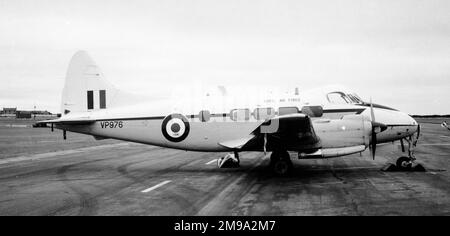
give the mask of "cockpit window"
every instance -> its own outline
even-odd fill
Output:
[[[339,104],[346,104],[351,103],[351,101],[344,93],[340,92],[332,92],[327,94],[327,98],[330,103]]]
[[[346,94],[342,92],[332,92],[327,94],[327,99],[330,103],[339,104],[354,104],[363,103],[362,99],[357,95],[353,93],[354,94]]]
[[[348,94],[347,93],[347,97],[351,100],[352,103],[356,103],[357,101],[352,95]]]
[[[364,103],[363,99],[356,94],[354,92],[353,96],[354,96],[358,99],[360,103]]]
[[[347,96],[355,103],[360,103],[360,101],[357,97],[352,94],[348,94]]]

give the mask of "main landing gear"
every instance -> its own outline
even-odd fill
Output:
[[[293,168],[293,164],[291,160],[288,152],[284,150],[278,150],[272,152],[270,159],[270,167],[275,174],[279,176],[287,176],[292,172]],[[219,168],[238,168],[240,165],[240,161],[238,151],[233,153],[229,153],[223,157],[217,160],[217,164]]]
[[[276,175],[280,176],[284,176],[288,175],[292,172],[293,166],[290,156],[288,152],[284,150],[280,150],[278,151],[273,151],[270,158],[270,167]]]
[[[219,168],[238,168],[240,165],[240,161],[238,152],[233,152],[235,153],[230,153],[221,158],[220,157],[217,161],[217,164]]]

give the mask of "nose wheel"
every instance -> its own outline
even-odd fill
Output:
[[[398,170],[403,170],[403,171],[407,170],[411,170],[412,164],[413,163],[410,157],[403,156],[399,158],[398,158],[396,162],[396,166]]]
[[[404,140],[402,138],[401,142],[402,152],[405,152],[405,147],[404,142],[405,139],[408,145],[408,156],[402,156],[398,158],[396,162],[396,166],[398,170],[411,170],[412,165],[413,163],[416,159],[414,153],[414,147],[416,146],[417,142],[418,141],[413,141],[412,135],[411,137],[404,139]]]

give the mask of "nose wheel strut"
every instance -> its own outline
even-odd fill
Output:
[[[402,156],[397,159],[396,164],[397,169],[402,171],[411,170],[421,171],[425,171],[424,167],[422,165],[415,163],[416,159],[415,154],[415,148],[417,145],[419,135],[416,136],[418,137],[410,136],[409,138],[405,138],[401,140],[402,152],[406,152],[405,148],[404,141],[406,141],[408,145],[408,149],[407,150],[408,156]]]

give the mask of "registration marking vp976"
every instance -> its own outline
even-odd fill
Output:
[[[123,128],[123,121],[104,121],[100,122],[101,129],[102,128]]]

